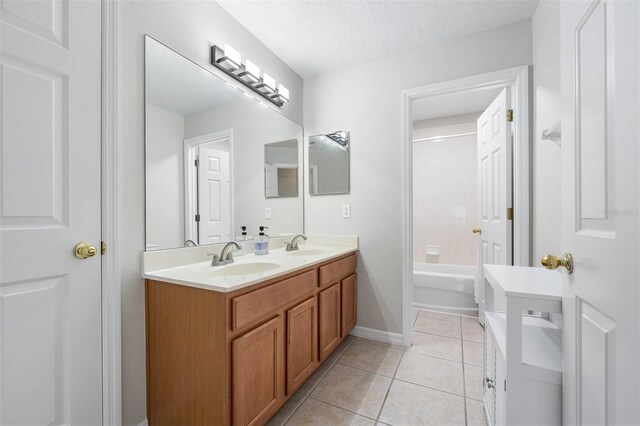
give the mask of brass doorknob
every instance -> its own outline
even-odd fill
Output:
[[[541,263],[546,269],[554,270],[561,266],[565,268],[570,275],[573,271],[573,256],[569,253],[564,253],[562,258],[552,255],[546,255],[541,259]]]
[[[87,243],[82,242],[78,244],[74,247],[74,254],[76,258],[83,259],[95,256],[97,252],[95,247]]]
[[[475,227],[472,229],[472,233],[477,234],[481,234],[482,232],[481,228],[479,227]]]

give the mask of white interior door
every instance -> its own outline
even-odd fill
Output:
[[[199,226],[199,244],[209,244],[232,240],[231,229],[232,229],[231,220],[230,160],[229,152],[203,146],[198,147],[200,164],[198,168],[198,199],[200,219]]]
[[[508,265],[512,264],[512,221],[507,214],[507,209],[512,207],[512,145],[511,122],[507,120],[507,111],[510,107],[510,100],[509,89],[505,88],[477,120],[478,168],[479,195],[480,201],[480,225],[481,229],[479,251],[480,267],[484,264],[497,264]],[[479,313],[479,319],[483,323],[483,295],[479,294],[477,298],[480,304]],[[476,285],[476,291],[481,293],[483,285]]]
[[[40,1],[6,0],[0,2],[0,304],[0,425],[31,424],[100,424],[102,420],[100,205],[101,3],[97,1],[44,0]],[[73,246],[83,241],[97,247],[97,255],[81,260],[73,256]]]
[[[561,5],[562,81],[562,248],[574,257],[574,273],[563,272],[563,424],[640,424],[640,363],[639,340],[640,335],[639,250],[639,150],[640,94],[639,41],[640,1],[563,1]]]

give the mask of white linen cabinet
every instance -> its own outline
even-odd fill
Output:
[[[560,272],[537,268],[496,265],[484,265],[485,326],[484,347],[484,406],[488,425],[561,425],[562,383],[562,372],[561,331],[555,324],[547,319],[549,313],[562,313]],[[527,315],[533,310],[539,315]]]

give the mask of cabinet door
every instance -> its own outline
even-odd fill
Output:
[[[340,284],[338,283],[319,293],[319,353],[320,361],[322,361],[337,347],[340,342],[341,332],[340,315],[341,317],[340,290]]]
[[[487,407],[489,420],[491,425],[495,425],[495,387],[489,387],[488,379],[495,383],[495,350],[494,348],[495,344],[492,332],[488,322],[485,323],[484,344],[484,394],[485,406]]]
[[[234,340],[232,344],[232,363],[233,424],[238,425],[245,425],[257,423],[265,423],[276,411],[284,397],[284,350],[283,321],[282,316],[278,316],[253,330]]]
[[[295,391],[312,373],[315,369],[318,363],[317,338],[317,307],[316,298],[314,297],[287,311],[287,394],[292,395]]]
[[[343,338],[349,333],[356,323],[356,273],[342,280],[341,287],[341,323],[342,327],[341,336]]]
[[[501,353],[496,350],[495,355],[495,425],[504,425],[506,421],[506,368],[505,361]]]

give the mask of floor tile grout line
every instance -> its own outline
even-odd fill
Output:
[[[426,334],[426,335],[439,337],[447,339],[459,341],[462,340],[462,339],[455,337],[440,335],[427,332],[418,330],[414,328],[413,327],[413,332],[415,333]]]
[[[378,414],[375,420],[377,424],[378,423],[382,412],[383,410],[392,386],[395,380],[396,375],[403,358],[407,351],[406,349],[403,351],[399,361],[397,365],[386,393],[382,403],[379,409]]]
[[[318,380],[316,384],[312,386],[309,390],[309,393],[305,396],[310,396],[311,394],[319,384],[327,375],[334,367],[342,357],[344,354],[357,338],[354,336],[355,337],[351,341],[339,355],[334,362],[330,364],[327,370]],[[320,365],[316,371],[318,371],[318,369],[323,365]]]
[[[301,402],[295,409],[286,419],[283,423],[283,426],[285,426],[294,415],[300,408],[306,400],[307,398],[311,397],[311,394],[319,384],[334,367],[338,362],[339,360],[353,343],[357,338],[356,336],[352,336],[353,338],[346,346],[342,352],[334,362],[327,370],[313,387],[309,390],[309,394],[302,393],[303,397]]]
[[[308,395],[301,394],[303,395],[303,398],[299,405],[294,409],[290,415],[286,418],[282,424],[282,426],[285,426],[289,421],[295,414],[300,408],[304,403],[308,397]]]
[[[474,343],[484,343],[480,341],[466,339],[462,338],[462,325],[461,327],[461,336],[460,338],[454,337],[438,334],[423,331],[414,329],[413,328],[413,332],[418,332],[423,334],[427,334],[433,336],[442,337],[451,339],[464,341]],[[454,321],[449,321],[452,322]]]
[[[411,350],[407,350],[407,352],[418,355],[425,356],[431,358],[439,359],[443,361],[449,361],[454,362],[457,364],[462,364],[462,362],[460,361],[456,361],[455,359],[443,358],[440,356],[431,355],[427,354],[423,354],[422,352],[413,351]],[[462,349],[459,351],[461,351],[460,356],[462,356]]]
[[[462,345],[462,359],[463,387],[463,395],[464,393],[463,408],[464,412],[463,413],[465,421],[465,425],[469,426],[468,425],[467,410],[467,404],[466,377],[465,373],[464,350],[464,341],[462,333],[463,333],[462,319],[460,319],[461,347]]]
[[[481,400],[471,397],[466,397],[466,396],[449,391],[438,388],[417,383],[409,381],[405,379],[394,378],[394,381],[400,381],[404,383],[410,384],[424,388],[454,396],[465,399],[467,398],[471,399],[475,401],[481,401]]]
[[[328,402],[317,397],[314,397],[310,395],[307,397],[310,398],[320,402],[331,406],[345,411],[349,412],[358,416],[364,417],[368,419],[376,421],[375,420],[375,419],[369,416],[355,412],[353,410],[342,407],[330,402]]]
[[[356,366],[344,364],[337,362],[336,363],[336,364],[340,364],[341,366],[351,368],[360,371],[372,374],[377,375],[388,378],[393,378],[393,376],[391,376],[377,372],[373,372]]]

